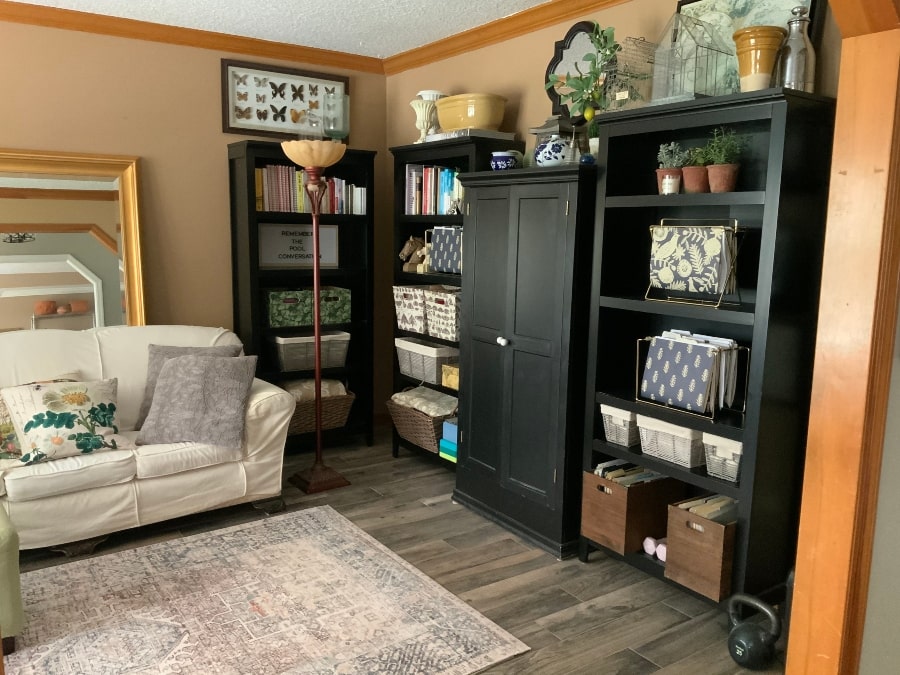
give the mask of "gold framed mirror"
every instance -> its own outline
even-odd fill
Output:
[[[0,214],[0,257],[8,261],[21,256],[20,260],[34,259],[39,262],[53,256],[32,256],[27,243],[12,243],[20,232],[27,232],[34,239],[45,233],[64,233],[68,236],[79,232],[91,235],[103,247],[117,253],[118,283],[121,287],[121,321],[112,311],[101,312],[99,305],[93,317],[93,325],[113,325],[117,323],[143,326],[146,322],[144,302],[138,200],[138,158],[125,156],[0,149],[0,177],[21,181],[21,185],[37,185],[37,187],[0,187],[0,197],[21,200],[24,205],[30,200],[40,200],[50,192],[45,188],[53,180],[57,191],[59,182],[105,182],[107,194],[112,190],[113,195],[103,198],[117,202],[118,210],[111,218],[117,221],[110,232],[91,223],[52,222],[46,223],[30,215],[21,218],[21,209],[8,209]],[[65,190],[71,200],[87,199],[71,190]],[[16,264],[9,267],[21,273],[22,264]],[[68,251],[53,250],[54,254],[72,254]],[[97,195],[102,190],[92,190]],[[35,322],[32,314],[32,328]]]

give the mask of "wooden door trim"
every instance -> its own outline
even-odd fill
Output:
[[[786,671],[793,673],[858,673],[864,626],[896,322],[900,257],[900,190],[895,186],[900,178],[900,115],[900,29],[843,39],[818,331],[792,613]]]

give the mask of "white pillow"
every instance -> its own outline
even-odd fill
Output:
[[[117,378],[102,381],[36,383],[1,389],[0,395],[5,403],[22,446],[21,464],[28,464],[81,454],[87,454],[106,448],[117,448],[116,441],[107,437],[118,432],[115,420],[117,389]]]

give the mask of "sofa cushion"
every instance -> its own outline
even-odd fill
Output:
[[[21,463],[28,464],[81,454],[88,454],[104,448],[116,448],[116,443],[104,438],[118,431],[115,420],[117,380],[112,379],[87,382],[60,382],[36,383],[2,389],[0,395],[5,402],[24,451],[20,458]]]
[[[138,446],[134,451],[136,463],[136,475],[139,480],[170,475],[226,462],[239,461],[242,457],[241,449],[230,448],[199,443],[183,442],[181,443],[159,444]]]
[[[135,477],[136,465],[134,455],[131,450],[122,449],[108,451],[97,454],[71,456],[52,461],[6,470],[2,476],[7,499],[12,502],[21,502],[126,482]]]
[[[189,355],[228,357],[236,357],[242,352],[242,345],[227,345],[204,347],[159,345],[151,343],[148,347],[148,367],[144,395],[135,428],[140,429],[143,425],[151,406],[154,393],[161,370],[165,362],[172,358]]]
[[[188,441],[234,448],[241,448],[247,398],[255,373],[257,356],[231,357],[191,356],[174,357],[165,362],[160,372],[149,413],[138,435],[138,444],[174,443]]]
[[[15,462],[19,462],[22,454],[22,447],[11,416],[5,403],[0,396],[0,470],[7,466],[15,466]],[[54,378],[45,378],[32,382],[19,384],[30,384],[50,382],[65,382],[76,381],[80,378],[77,372],[63,374]]]

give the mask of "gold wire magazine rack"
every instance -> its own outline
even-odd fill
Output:
[[[640,338],[636,344],[635,400],[705,418],[715,420],[718,412],[724,410],[743,415],[746,411],[747,388],[749,376],[750,348],[739,345],[724,347],[714,342],[720,339],[711,336],[693,335],[684,341],[663,335]],[[703,401],[696,406],[698,393],[703,393]],[[704,380],[702,373],[705,369],[710,375]],[[666,352],[665,358],[657,358],[660,352]],[[656,354],[651,354],[651,347],[658,350]],[[681,357],[690,355],[689,361]]]
[[[651,244],[649,267],[649,281],[644,300],[672,302],[709,306],[717,308],[723,305],[739,305],[741,301],[736,275],[736,263],[744,231],[735,219],[677,219],[664,218],[657,224],[649,225]]]

